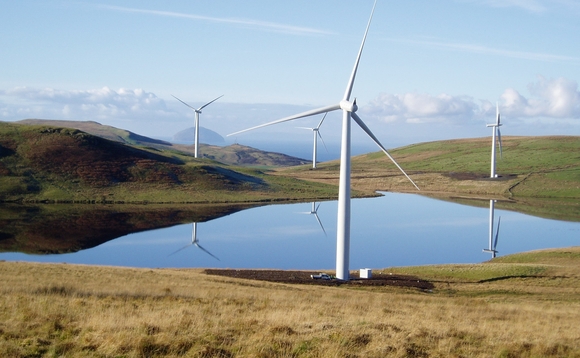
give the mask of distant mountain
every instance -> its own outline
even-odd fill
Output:
[[[55,126],[77,129],[96,136],[114,141],[132,145],[136,145],[164,150],[178,151],[188,155],[193,155],[194,151],[193,145],[179,144],[155,139],[139,135],[129,131],[91,121],[70,121],[58,120],[26,119],[14,123],[34,125]],[[200,139],[199,156],[209,158],[220,162],[226,164],[246,166],[261,166],[280,167],[293,166],[311,163],[307,160],[286,155],[281,153],[269,152],[250,147],[238,145],[237,144],[223,147],[216,145],[206,145]],[[213,132],[217,137],[214,141],[223,140],[220,135],[209,130],[200,132],[200,135],[205,132],[211,137]],[[187,129],[177,134],[183,133],[184,136],[188,134]]]
[[[210,145],[222,145],[225,143],[225,139],[220,135],[218,133],[204,127],[200,127],[199,136],[199,143],[209,144]],[[175,143],[189,143],[193,144],[194,141],[195,129],[194,127],[190,127],[179,132],[174,135],[172,139]]]

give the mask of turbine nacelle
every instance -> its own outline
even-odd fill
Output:
[[[356,112],[358,109],[358,107],[356,103],[356,99],[352,102],[345,100],[340,101],[340,103],[339,104],[341,109],[346,111],[352,113]]]

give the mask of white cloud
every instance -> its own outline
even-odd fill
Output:
[[[536,117],[544,117],[560,119],[580,118],[580,95],[577,82],[563,78],[549,79],[539,76],[537,82],[529,84],[528,87],[531,96],[528,100],[516,90],[512,88],[507,88],[501,96],[503,102],[502,107],[502,111],[507,115],[514,117],[525,117],[529,118]]]
[[[0,90],[0,120],[10,121],[31,118],[75,120],[90,120],[155,137],[170,137],[179,131],[192,126],[193,112],[177,101],[170,100],[166,102],[153,93],[140,89],[122,89],[115,90],[108,88],[81,90],[63,90],[51,88],[37,88],[20,87],[7,90]],[[495,114],[495,100],[481,100],[468,96],[456,96],[444,93],[436,95],[421,93],[387,94],[382,93],[369,103],[359,104],[361,118],[366,121],[374,121],[378,129],[383,128],[385,135],[391,135],[392,124],[407,128],[408,136],[415,138],[421,131],[425,138],[436,137],[442,123],[454,128],[456,137],[471,131],[477,136],[475,129],[483,122],[489,121]],[[551,133],[577,134],[580,126],[580,93],[576,81],[564,78],[548,79],[539,76],[537,81],[529,84],[525,93],[513,88],[506,88],[499,98],[500,110],[504,119],[510,123],[510,128],[523,134],[533,133],[534,128],[542,128],[544,133],[549,129]],[[279,104],[252,104],[218,102],[212,105],[211,111],[204,112],[202,125],[223,135],[295,113],[310,109],[310,107]],[[262,139],[269,130],[294,133],[296,125],[316,124],[319,118],[280,126],[271,126],[254,134]],[[325,139],[332,138],[333,132],[325,129]],[[240,136],[240,140],[249,140],[253,135]],[[329,120],[340,117],[330,115]]]
[[[576,0],[457,0],[463,2],[467,2],[478,3],[486,6],[498,8],[515,8],[524,10],[533,13],[543,13],[556,10],[557,11],[576,12],[576,13],[580,12],[580,3]]]
[[[480,2],[487,5],[494,7],[514,7],[523,9],[532,12],[537,12],[537,13],[546,11],[546,7],[539,1],[535,0],[481,0]]]
[[[252,28],[264,31],[271,31],[296,35],[328,35],[332,32],[306,27],[301,27],[277,23],[248,19],[226,18],[221,18],[175,12],[140,9],[108,5],[100,5],[101,8],[116,11],[146,14],[158,16],[181,18],[192,20],[218,23],[222,23]]]
[[[487,100],[477,101],[467,96],[454,96],[446,94],[441,94],[434,96],[429,94],[407,93],[405,94],[382,94],[368,104],[361,107],[361,111],[367,115],[384,122],[431,123],[466,124],[473,120],[480,121],[495,115],[495,105]],[[577,82],[563,78],[549,79],[539,76],[537,81],[528,85],[529,99],[513,88],[507,88],[500,97],[500,110],[503,115],[514,119],[561,120],[565,122],[574,121],[580,118],[580,95]]]
[[[40,89],[24,87],[18,87],[5,91],[1,91],[0,95],[8,96],[27,101],[27,104],[20,107],[12,105],[12,111],[16,114],[28,113],[32,115],[37,111],[44,113],[41,117],[49,116],[59,118],[77,118],[75,119],[116,117],[123,118],[138,118],[145,115],[149,116],[153,113],[159,116],[165,116],[175,114],[168,110],[164,101],[152,93],[139,89],[126,89],[122,88],[116,91],[106,87],[100,89],[78,90],[62,90],[51,88]]]
[[[446,94],[440,94],[436,96],[427,94],[411,93],[404,94],[381,94],[367,105],[365,105],[363,111],[385,122],[402,121],[410,123],[425,123],[450,122],[459,123],[472,118],[481,113],[481,106],[477,104],[471,97],[463,96],[453,96]]]
[[[442,49],[471,53],[489,55],[528,60],[557,63],[567,63],[580,64],[580,58],[571,56],[537,52],[519,51],[490,47],[482,45],[474,44],[448,42],[432,40],[402,39],[391,39],[390,41],[426,46]]]

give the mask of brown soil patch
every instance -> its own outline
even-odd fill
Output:
[[[339,286],[343,285],[352,286],[391,286],[417,288],[423,290],[430,290],[435,287],[431,282],[423,280],[413,276],[397,275],[373,273],[372,278],[366,279],[359,278],[358,274],[351,274],[350,281],[343,281],[335,278],[328,280],[311,278],[311,275],[316,275],[320,273],[316,271],[298,271],[276,270],[255,270],[245,269],[241,270],[229,269],[207,269],[203,272],[210,275],[215,275],[236,278],[266,281],[273,282],[295,284],[305,284],[331,286]]]

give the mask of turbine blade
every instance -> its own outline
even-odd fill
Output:
[[[175,251],[169,255],[167,256],[171,256],[185,249],[193,244],[192,242],[191,244],[189,244]]]
[[[328,151],[327,146],[326,146],[321,134],[320,131],[317,131],[318,135],[322,142],[328,154]]]
[[[197,111],[197,109],[191,106],[178,98],[176,96],[172,95],[173,97],[188,107],[195,111]]]
[[[332,111],[340,109],[340,104],[332,105],[320,108],[307,111],[294,115],[260,125],[239,131],[225,135],[227,136],[231,136],[263,127],[280,123],[296,119],[301,118]]]
[[[355,112],[351,112],[351,116],[357,123],[369,136],[379,147],[389,158],[397,167],[418,190],[420,190],[418,186],[415,183],[406,173],[399,165],[395,160],[388,152],[375,136],[361,119]]]
[[[209,102],[198,108],[197,110],[200,111],[204,108],[210,104],[214,102],[218,99],[224,96],[225,95],[222,95]]]
[[[295,128],[302,129],[312,130],[315,128],[305,127],[297,127]]]
[[[218,258],[210,252],[197,243],[195,243],[195,246],[199,248],[203,251],[205,252],[219,261],[220,261],[219,258]]]
[[[497,247],[498,238],[500,226],[501,219],[501,215],[498,220],[497,230],[496,231],[496,235],[494,241],[493,249],[495,250]]]
[[[315,211],[314,213],[315,217],[317,220],[325,235],[326,237],[327,235],[327,234],[321,221],[317,213]]]
[[[328,112],[326,112],[323,117],[321,121],[319,123],[317,127],[315,127],[315,129],[319,129],[326,117],[327,116]]]
[[[375,0],[371,13],[364,35],[352,72],[348,83],[345,92],[343,100],[349,101],[350,97],[354,83],[358,67],[366,39],[376,5],[377,0]]]

